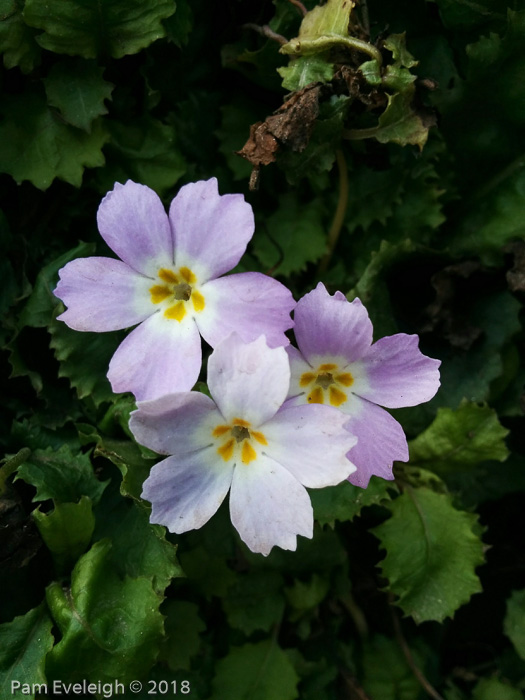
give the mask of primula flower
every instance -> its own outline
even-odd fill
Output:
[[[393,461],[408,461],[408,446],[402,427],[390,414],[381,407],[396,408],[418,405],[432,398],[440,385],[438,368],[441,362],[427,357],[418,350],[418,335],[398,334],[382,338],[372,345],[373,329],[367,311],[359,299],[349,302],[340,291],[331,296],[321,282],[316,289],[306,295],[298,302],[294,312],[294,332],[299,350],[288,346],[292,374],[288,399],[292,404],[311,403],[327,404],[338,408],[348,416],[347,427],[359,440],[348,456],[357,467],[357,471],[349,476],[349,481],[355,485],[365,488],[371,476],[376,475],[389,480],[393,479],[392,468]]]
[[[69,308],[58,317],[74,330],[99,332],[121,329],[140,324],[119,346],[110,363],[108,377],[115,392],[132,391],[138,400],[151,399],[164,394],[191,389],[198,378],[202,361],[200,334],[213,347],[235,330],[247,342],[265,333],[271,346],[289,344],[283,332],[292,326],[290,313],[295,303],[289,290],[280,283],[260,273],[249,272],[218,278],[238,263],[254,231],[254,221],[251,207],[240,194],[219,196],[216,178],[183,186],[172,202],[168,216],[159,197],[148,187],[129,181],[124,185],[117,184],[101,203],[97,216],[99,230],[106,243],[122,260],[94,257],[73,260],[60,271],[60,281],[54,293]]]
[[[340,483],[356,468],[345,456],[357,440],[344,427],[347,417],[333,408],[320,405],[281,408],[288,391],[290,376],[289,360],[285,348],[268,348],[264,336],[248,344],[243,343],[236,333],[217,345],[208,362],[208,385],[212,398],[197,392],[177,393],[154,400],[138,403],[138,410],[131,414],[130,428],[139,443],[169,457],[156,464],[144,484],[142,496],[152,503],[151,522],[166,525],[170,531],[178,534],[201,527],[215,513],[230,489],[230,511],[232,523],[251,550],[267,555],[274,545],[295,551],[297,534],[310,538],[313,534],[313,511],[306,487],[319,488]]]

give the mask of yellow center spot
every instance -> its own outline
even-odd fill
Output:
[[[333,363],[325,363],[320,365],[316,370],[306,372],[302,374],[299,380],[299,386],[304,387],[314,384],[313,388],[309,392],[307,396],[308,403],[320,403],[318,404],[330,403],[332,406],[339,407],[346,402],[348,398],[347,393],[341,389],[350,387],[354,382],[354,378],[350,372],[337,372],[338,366]]]
[[[258,454],[253,444],[253,440],[261,445],[266,445],[267,441],[263,433],[259,431],[252,430],[249,422],[235,417],[231,425],[218,425],[212,431],[212,436],[219,439],[225,437],[225,441],[217,447],[217,451],[224,461],[229,461],[237,455],[237,459],[241,460],[243,464],[248,464],[256,459]]]
[[[163,284],[154,284],[149,290],[152,304],[164,304],[163,311],[165,318],[181,322],[189,310],[185,304],[191,300],[194,313],[200,313],[205,307],[205,298],[195,287],[197,283],[197,276],[187,267],[183,266],[177,272],[166,268],[160,268],[158,272],[159,281]]]

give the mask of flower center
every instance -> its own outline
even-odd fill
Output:
[[[234,456],[241,459],[242,463],[248,464],[257,458],[256,443],[260,445],[266,445],[267,441],[263,433],[253,430],[248,422],[242,419],[235,418],[232,422],[232,425],[217,425],[212,432],[212,436],[218,439],[225,438],[224,442],[221,443],[217,449],[218,454],[222,457],[224,461],[230,461]]]
[[[194,311],[198,313],[204,309],[205,303],[203,295],[195,288],[197,281],[195,274],[188,267],[181,267],[177,273],[167,268],[159,268],[158,276],[161,283],[153,285],[149,290],[153,304],[163,304],[164,315],[167,319],[181,321],[185,317],[188,310],[187,303],[191,300]]]
[[[308,403],[318,403],[323,404],[327,401],[332,405],[338,407],[345,403],[348,398],[347,394],[341,387],[348,388],[353,384],[354,380],[351,372],[342,372],[338,370],[338,365],[331,363],[326,363],[319,366],[317,370],[306,372],[302,374],[299,382],[301,387],[306,387],[313,385],[307,396]]]

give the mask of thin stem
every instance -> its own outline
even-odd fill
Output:
[[[350,615],[357,630],[362,640],[367,640],[369,635],[368,625],[364,614],[356,602],[350,591],[348,591],[338,599]]]
[[[370,25],[368,7],[367,0],[361,0],[360,4],[361,12],[362,25],[368,36],[370,36]]]
[[[398,643],[413,674],[429,697],[433,698],[433,700],[445,700],[435,689],[426,678],[415,662],[411,651],[403,635],[398,615],[391,604],[390,607],[392,617],[395,636]]]
[[[320,274],[326,271],[334,252],[343,224],[348,202],[348,170],[346,160],[341,149],[336,150],[336,160],[338,168],[339,180],[339,194],[337,206],[331,226],[328,235],[328,248],[327,252],[319,264],[318,273]]]
[[[247,23],[242,26],[243,29],[248,29],[252,30],[265,37],[278,43],[282,46],[288,43],[288,39],[285,37],[275,32],[267,25],[259,25],[252,23]]]
[[[359,129],[347,129],[343,130],[343,138],[350,140],[362,140],[374,137],[379,130],[379,125],[374,127],[365,128]]]
[[[382,64],[382,56],[379,50],[371,44],[355,37],[344,37],[335,35],[333,36],[322,36],[315,39],[303,39],[295,38],[280,48],[280,52],[285,54],[301,56],[310,55],[326,51],[334,47],[342,47],[360,51],[367,54],[373,59],[377,61],[380,67]]]
[[[308,12],[306,8],[303,3],[298,0],[288,0],[291,4],[298,8],[304,17],[307,13]]]

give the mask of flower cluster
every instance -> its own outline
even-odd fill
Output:
[[[75,330],[100,332],[137,326],[119,346],[109,365],[108,378],[115,392],[132,391],[138,406],[129,425],[138,442],[167,457],[153,467],[141,494],[152,504],[151,520],[178,534],[200,527],[216,512],[228,493],[232,523],[251,550],[267,555],[274,546],[295,550],[297,534],[312,538],[313,513],[306,487],[317,489],[347,480],[364,488],[373,474],[392,480],[392,461],[409,459],[406,439],[400,424],[384,409],[416,405],[432,398],[439,386],[439,362],[420,353],[416,335],[397,334],[372,343],[372,323],[358,298],[350,303],[342,293],[329,294],[322,283],[296,303],[288,289],[276,280],[255,271],[222,276],[238,264],[254,231],[253,212],[241,195],[219,195],[215,178],[183,186],[166,213],[161,201],[151,189],[130,181],[116,187],[103,199],[98,212],[98,228],[105,242],[120,259],[95,257],[73,260],[62,269],[55,294],[68,308],[59,318]],[[210,397],[192,390],[202,369],[201,336],[213,349],[206,368]],[[293,326],[298,348],[291,346],[285,332]]]

